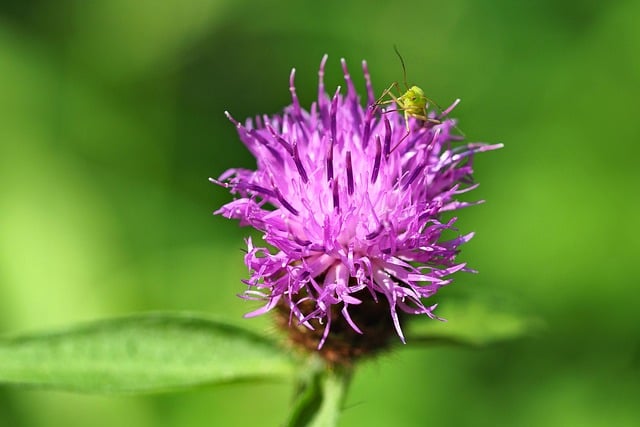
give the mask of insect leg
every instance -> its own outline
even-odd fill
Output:
[[[398,82],[393,82],[388,88],[384,90],[382,94],[378,99],[375,104],[376,105],[380,105],[393,102],[397,102],[398,97],[395,96],[392,91],[394,87],[395,87],[399,94],[400,92],[399,86]],[[383,99],[387,96],[391,96],[392,100],[383,101]]]

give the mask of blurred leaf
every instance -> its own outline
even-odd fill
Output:
[[[292,360],[272,342],[261,336],[238,327],[193,315],[174,313],[152,313],[102,321],[53,333],[46,333],[0,340],[0,382],[91,393],[120,393],[155,392],[206,384],[223,383],[254,379],[274,379],[286,377],[292,372]]]
[[[465,346],[482,346],[497,342],[518,338],[538,330],[543,325],[540,319],[503,311],[494,310],[487,306],[476,302],[449,301],[438,315],[444,317],[448,321],[416,320],[410,323],[407,342],[418,341],[425,344],[443,344]]]
[[[337,425],[351,377],[351,371],[347,369],[328,369],[322,362],[317,363],[311,368],[311,372],[307,371],[308,377],[304,378],[301,384],[298,398],[286,427],[332,427]]]

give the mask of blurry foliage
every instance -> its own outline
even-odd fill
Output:
[[[635,403],[639,392],[637,313],[640,294],[634,269],[640,254],[638,180],[639,129],[634,123],[640,89],[640,31],[633,18],[640,14],[640,2],[551,1],[535,2],[408,1],[377,6],[367,2],[260,2],[212,0],[177,1],[71,0],[56,1],[4,1],[0,16],[0,331],[20,332],[143,310],[203,310],[236,319],[254,307],[234,296],[243,289],[242,238],[246,231],[210,213],[231,196],[206,181],[229,168],[254,164],[222,113],[227,109],[237,118],[276,112],[289,102],[288,73],[295,65],[300,99],[307,106],[316,94],[317,66],[323,53],[329,53],[327,88],[342,84],[338,59],[345,56],[356,84],[362,86],[359,60],[367,58],[377,90],[402,77],[391,45],[397,44],[405,57],[409,81],[421,85],[440,105],[463,98],[455,113],[469,139],[505,143],[503,150],[476,158],[477,179],[482,185],[473,196],[489,202],[460,213],[459,229],[478,233],[461,255],[481,274],[461,276],[437,297],[445,314],[448,300],[483,296],[484,313],[505,303],[544,321],[545,329],[533,337],[477,350],[442,348],[396,352],[358,371],[341,425],[550,425],[615,426],[635,425],[640,415]],[[160,397],[102,398],[47,392],[0,390],[0,426],[129,425],[143,426],[277,425],[290,401],[289,388],[279,385],[236,385]],[[268,317],[246,321],[248,327],[272,333]]]

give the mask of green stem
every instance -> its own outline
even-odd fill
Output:
[[[313,360],[306,371],[298,389],[297,397],[292,414],[286,426],[291,427],[336,427],[345,400],[349,384],[353,373],[351,369],[342,367],[330,367],[317,360]]]
[[[332,427],[337,426],[339,417],[346,397],[348,387],[351,377],[351,371],[339,370],[327,371],[322,379],[322,403],[317,414],[310,426],[317,427]]]

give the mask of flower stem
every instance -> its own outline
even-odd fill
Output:
[[[342,409],[353,372],[351,368],[329,366],[317,359],[314,358],[299,385],[294,407],[286,427],[336,427]]]

